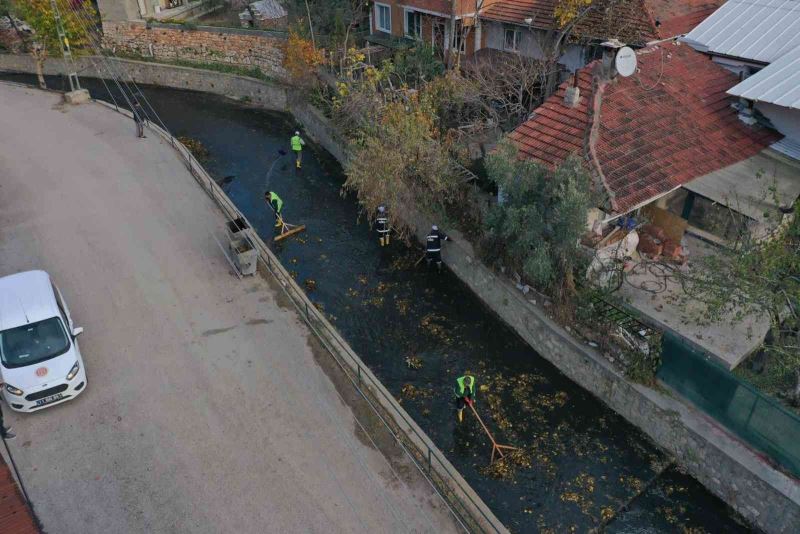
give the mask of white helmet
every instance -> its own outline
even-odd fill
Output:
[[[300,135],[300,132],[299,131],[295,131],[295,135],[298,136]]]
[[[438,226],[434,224],[431,229],[433,231],[437,231],[439,230]]]
[[[385,211],[385,206],[381,205],[378,208],[378,212],[380,213],[384,213]]]

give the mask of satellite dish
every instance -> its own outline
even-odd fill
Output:
[[[637,60],[635,52],[629,47],[626,46],[619,49],[615,58],[615,67],[620,76],[627,77],[631,76],[635,72],[637,64]]]

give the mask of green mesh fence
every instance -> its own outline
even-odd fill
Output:
[[[665,333],[663,337],[662,365],[657,374],[659,378],[753,447],[763,452],[795,476],[800,478],[800,416],[788,411],[777,402],[742,381],[702,352],[694,348],[670,333]]]

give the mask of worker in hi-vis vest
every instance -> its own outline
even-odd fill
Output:
[[[282,218],[281,213],[283,205],[283,201],[276,193],[268,190],[265,194],[265,199],[273,210],[276,219],[275,223],[275,227],[282,227]]]
[[[302,155],[302,151],[305,144],[304,140],[300,136],[300,132],[296,131],[294,136],[290,139],[291,148],[294,152],[296,156],[296,168],[299,169],[301,168]]]
[[[475,377],[468,374],[456,378],[456,384],[454,391],[456,399],[457,417],[459,423],[463,421],[463,410],[467,404],[472,405],[475,392]]]

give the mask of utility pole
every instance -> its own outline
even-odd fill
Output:
[[[74,62],[72,57],[68,39],[65,32],[61,15],[57,5],[56,0],[50,0],[60,45],[65,64],[71,72],[67,73],[71,92],[81,89],[77,74],[74,67]]]
[[[54,20],[64,63],[66,69],[70,87],[70,92],[65,95],[65,98],[68,102],[76,104],[87,101],[89,97],[88,91],[81,88],[71,52],[69,42],[65,32],[63,22],[56,0],[50,0],[51,7],[53,11]]]

